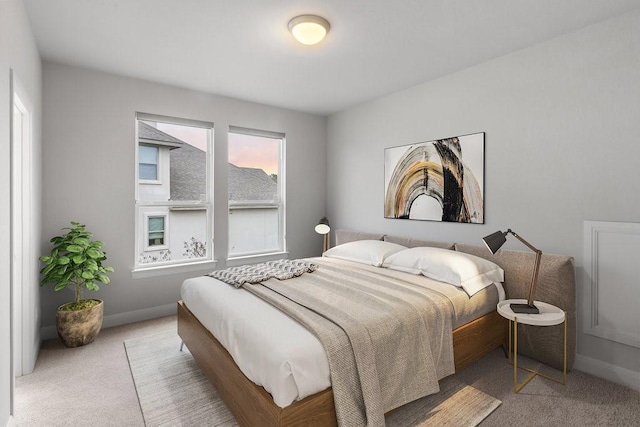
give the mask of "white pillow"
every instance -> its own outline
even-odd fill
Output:
[[[383,267],[415,274],[422,274],[427,277],[463,288],[469,296],[490,285],[495,282],[504,282],[504,273],[503,269],[491,261],[472,255],[456,251],[432,247],[416,247],[397,252],[385,259]]]
[[[385,258],[397,252],[407,249],[406,247],[398,244],[377,240],[358,240],[333,247],[323,253],[324,257],[334,258],[356,262],[376,266],[381,266]]]

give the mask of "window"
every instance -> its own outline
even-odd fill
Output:
[[[172,266],[212,260],[212,187],[211,178],[213,125],[209,123],[147,114],[137,112],[136,119],[137,138],[136,215],[136,248],[135,270],[142,270],[157,267]]]
[[[159,146],[139,145],[138,149],[139,169],[139,179],[143,180],[158,181],[158,160]]]
[[[153,216],[148,218],[148,234],[147,232],[148,240],[148,247],[165,246],[165,216]]]
[[[228,142],[229,162],[228,184],[229,206],[229,258],[235,258],[264,254],[285,252],[284,201],[284,134],[236,127],[230,127]]]

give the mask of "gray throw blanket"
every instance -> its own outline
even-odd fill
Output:
[[[384,413],[419,398],[439,391],[438,379],[454,373],[452,334],[452,306],[448,298],[422,285],[424,278],[408,278],[393,271],[368,267],[326,258],[312,260],[320,266],[316,272],[285,281],[267,280],[261,284],[242,287],[275,306],[299,322],[317,336],[324,348],[328,358],[338,423],[342,426],[384,426]]]
[[[244,265],[221,270],[217,270],[206,275],[217,279],[238,288],[246,284],[256,284],[267,280],[271,278],[275,278],[279,280],[284,280],[294,278],[308,272],[312,272],[316,270],[318,265],[307,261],[282,259],[253,265]]]

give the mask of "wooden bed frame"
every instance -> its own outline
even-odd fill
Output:
[[[270,394],[262,387],[255,384],[242,373],[228,352],[188,309],[183,302],[178,301],[178,333],[192,354],[195,360],[241,426],[337,426],[333,396],[331,388],[300,400],[285,408],[281,408],[274,403]],[[455,370],[459,370],[479,359],[505,342],[507,337],[507,321],[494,311],[458,328],[453,331]]]

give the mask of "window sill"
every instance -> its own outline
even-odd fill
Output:
[[[217,260],[208,260],[183,264],[166,265],[135,269],[131,271],[132,278],[137,279],[161,276],[172,274],[178,274],[188,272],[194,272],[208,270],[209,272],[214,270],[217,264]]]
[[[227,267],[242,265],[247,264],[252,264],[274,260],[288,258],[289,252],[275,252],[273,253],[267,253],[252,255],[248,255],[233,257],[228,258],[226,262]]]

